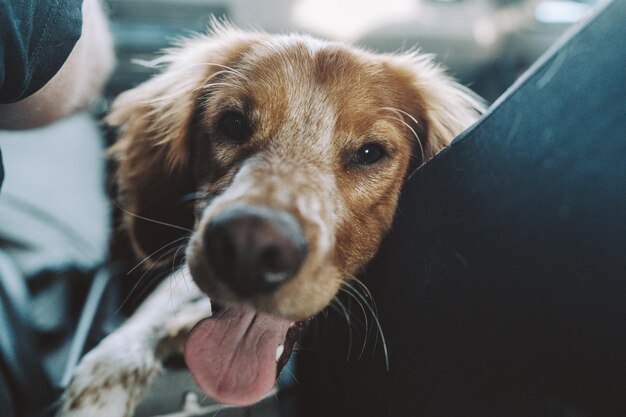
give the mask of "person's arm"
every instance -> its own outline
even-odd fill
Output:
[[[82,33],[78,41],[66,61],[56,75],[39,90],[33,94],[17,102],[8,104],[0,104],[0,129],[16,129],[33,128],[45,125],[80,110],[86,109],[98,94],[110,73],[113,66],[113,55],[112,42],[106,19],[102,10],[99,0],[84,0],[82,7],[83,18]]]

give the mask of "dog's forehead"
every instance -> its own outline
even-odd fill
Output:
[[[274,37],[251,45],[247,52],[241,58],[239,65],[252,83],[251,88],[268,89],[274,92],[279,91],[286,94],[285,98],[296,99],[322,93],[347,100],[352,99],[372,99],[378,96],[378,88],[386,77],[383,61],[373,54],[367,54],[357,49],[348,47],[342,44],[319,40],[305,36],[293,35],[292,36]]]
[[[237,68],[246,78],[246,87],[267,129],[280,129],[301,132],[312,131],[311,140],[326,142],[339,131],[348,132],[357,136],[363,136],[376,120],[376,113],[382,107],[395,105],[391,78],[384,61],[380,56],[368,53],[337,43],[327,42],[304,36],[271,37],[252,45],[240,59]]]

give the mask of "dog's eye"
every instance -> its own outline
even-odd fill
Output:
[[[230,140],[241,143],[245,141],[250,137],[252,130],[249,120],[244,114],[236,111],[228,111],[220,117],[218,124],[218,130]]]
[[[351,160],[351,163],[355,165],[370,165],[378,162],[381,158],[385,156],[385,152],[381,146],[371,143],[369,143],[362,146],[354,155]]]

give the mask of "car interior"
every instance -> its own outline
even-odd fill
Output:
[[[143,82],[155,73],[154,58],[178,39],[207,30],[213,17],[225,19],[242,28],[258,28],[274,33],[296,31],[354,43],[383,53],[415,49],[434,54],[459,81],[493,103],[560,37],[592,10],[595,0],[385,0],[273,0],[260,3],[246,0],[105,0],[115,42],[117,66],[100,99],[91,112],[78,114],[44,128],[18,132],[0,131],[0,144],[7,173],[0,197],[0,415],[6,417],[30,417],[54,414],[55,404],[81,357],[128,318],[164,275],[138,266],[127,238],[120,229],[120,213],[110,175],[112,164],[105,159],[106,148],[114,142],[116,133],[100,122],[116,95]],[[199,391],[180,356],[167,359],[165,368],[135,413],[136,417],[171,416],[270,416],[299,417],[298,355],[294,356],[281,375],[275,392],[256,406],[229,409],[214,403]]]

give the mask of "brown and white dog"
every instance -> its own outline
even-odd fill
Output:
[[[160,75],[119,96],[107,121],[121,130],[121,137],[111,152],[120,165],[117,174],[121,203],[127,211],[125,222],[137,254],[151,262],[172,262],[173,251],[161,259],[150,254],[185,245],[185,265],[157,289],[130,320],[83,358],[65,395],[61,416],[130,416],[166,353],[183,347],[187,364],[199,386],[211,397],[222,403],[244,405],[259,401],[273,386],[279,365],[286,363],[302,322],[324,309],[351,278],[376,252],[384,233],[391,225],[401,187],[413,160],[419,165],[448,144],[459,133],[475,121],[482,110],[482,102],[450,78],[427,56],[419,54],[376,54],[341,43],[324,41],[301,35],[277,35],[239,30],[221,23],[213,33],[188,40],[159,60],[167,67]],[[210,300],[220,305],[219,314],[205,320],[212,312]]]

